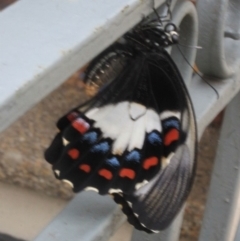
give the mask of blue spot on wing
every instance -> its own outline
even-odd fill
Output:
[[[132,151],[128,154],[126,155],[125,159],[128,161],[140,162],[141,155],[140,154],[138,151],[134,150],[135,151]]]
[[[103,143],[98,143],[100,144],[95,145],[91,148],[91,152],[99,152],[103,154],[109,151],[110,147],[108,143],[106,142],[101,142]]]
[[[97,140],[97,136],[98,137],[96,132],[88,132],[90,133],[86,133],[83,137],[83,140],[85,140],[89,142],[90,144],[94,144]]]
[[[158,133],[153,132],[149,134],[148,133],[147,140],[152,144],[161,144],[162,143],[162,139]]]
[[[168,120],[163,122],[163,126],[164,128],[173,127],[177,129],[180,129],[180,124],[179,120],[174,119],[170,119]]]
[[[117,158],[115,157],[114,157],[110,159],[105,160],[107,161],[105,162],[111,166],[116,167],[120,166],[120,164]]]

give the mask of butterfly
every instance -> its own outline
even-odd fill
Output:
[[[45,158],[52,166],[56,177],[70,184],[75,192],[79,192],[83,190],[96,190],[100,195],[111,194],[117,204],[121,204],[123,212],[127,215],[128,221],[138,229],[150,233],[162,230],[169,226],[183,205],[191,189],[195,173],[196,163],[197,133],[194,111],[188,91],[177,67],[165,48],[178,43],[179,34],[176,26],[169,21],[164,27],[162,23],[159,18],[144,20],[130,32],[126,33],[121,41],[114,44],[93,60],[87,69],[84,82],[90,92],[96,92],[95,96],[88,101],[70,111],[57,121],[58,133],[45,153]]]

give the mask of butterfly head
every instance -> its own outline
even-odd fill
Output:
[[[168,37],[168,45],[177,44],[179,40],[179,36],[178,31],[176,25],[173,24],[173,23],[169,23],[165,26],[164,30],[166,31],[164,31],[165,33]]]
[[[175,24],[171,23],[167,23],[164,27],[160,21],[156,20],[152,20],[141,24],[130,33],[126,34],[126,39],[128,39],[139,51],[139,49],[143,51],[145,50],[149,51],[150,50],[158,50],[178,43],[179,37],[178,29],[177,28]]]

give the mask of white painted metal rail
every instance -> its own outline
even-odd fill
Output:
[[[57,87],[72,74],[141,20],[143,15],[147,15],[152,12],[153,2],[148,0],[87,0],[21,0],[0,13],[0,131],[7,127],[26,111]],[[238,39],[239,29],[231,17],[234,12],[235,21],[240,20],[240,5],[237,0],[233,1],[221,0],[215,8],[208,0],[198,0],[198,6],[200,29],[200,43],[204,48],[198,56],[197,61],[203,72],[213,74],[213,78],[209,80],[219,93],[219,100],[211,88],[197,76],[191,78],[191,69],[184,61],[177,51],[173,49],[172,54],[189,86],[197,117],[199,138],[206,127],[223,108],[228,105],[215,164],[205,218],[200,238],[201,241],[240,241],[238,226],[239,213],[233,211],[239,209],[240,151],[240,93],[240,44]],[[83,192],[76,196],[63,211],[46,228],[34,241],[62,241],[79,240],[84,241],[107,240],[120,224],[124,221],[124,217],[110,198],[87,192]],[[184,0],[173,0],[173,18],[181,30],[181,42],[187,45],[196,45],[198,24],[197,15],[194,7],[191,3]],[[182,215],[181,213],[171,227],[160,234],[150,236],[134,230],[133,241],[149,240],[176,241],[178,238]],[[195,49],[186,48],[183,53],[191,63],[195,60]],[[155,1],[155,7],[161,6],[163,0]],[[226,22],[222,20],[216,12],[225,16]],[[228,57],[230,49],[232,54]],[[210,64],[215,67],[208,68]],[[224,35],[229,37],[223,39]],[[217,34],[218,38],[213,38]]]

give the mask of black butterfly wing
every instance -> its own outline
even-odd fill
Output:
[[[132,195],[121,194],[114,194],[114,200],[118,203],[123,205],[123,212],[125,212],[128,217],[129,222],[133,224],[138,229],[148,232],[156,232],[165,229],[173,220],[183,205],[190,191],[195,173],[196,163],[196,149],[197,133],[194,113],[191,101],[189,95],[181,77],[175,65],[168,54],[165,53],[164,60],[171,70],[171,79],[174,80],[174,78],[178,79],[176,86],[181,93],[181,96],[183,94],[186,101],[181,115],[182,131],[187,134],[183,142],[180,142],[174,153],[169,156],[169,164],[158,173],[152,180],[142,187],[135,191]]]
[[[98,94],[91,100],[58,121],[60,132],[45,154],[46,159],[53,164],[53,168],[58,178],[71,184],[76,192],[85,189],[94,189],[101,194],[112,193],[116,195],[123,193],[122,197],[126,204],[131,203],[128,209],[132,214],[136,213],[135,226],[146,226],[149,231],[162,229],[170,223],[184,202],[190,189],[193,173],[196,133],[196,129],[192,107],[188,94],[182,79],[175,65],[168,54],[164,51],[159,54],[140,54],[129,58],[121,73]],[[155,212],[162,214],[160,218]]]

